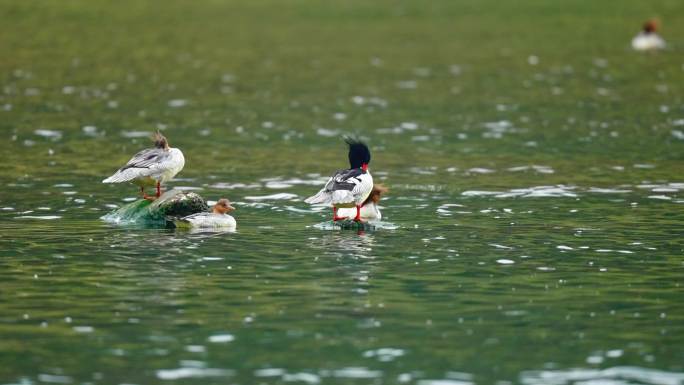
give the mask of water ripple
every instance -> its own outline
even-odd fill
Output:
[[[582,369],[582,368],[563,370],[553,370],[533,371],[523,372],[520,377],[521,382],[526,385],[556,385],[589,384],[616,384],[625,385],[632,384],[655,385],[681,385],[684,381],[684,373],[678,372],[673,372],[630,366],[624,366],[604,369]]]

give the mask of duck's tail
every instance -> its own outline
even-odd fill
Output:
[[[338,190],[330,192],[330,191],[321,190],[317,194],[305,199],[304,203],[313,204],[321,204],[338,206],[345,205],[354,205],[355,199],[351,191],[347,190]]]
[[[102,183],[120,183],[130,181],[134,179],[139,176],[135,170],[128,168],[130,169],[120,170],[118,171],[106,179],[102,180]]]
[[[316,194],[312,196],[305,199],[304,202],[310,204],[331,204],[332,202],[332,195],[330,192],[326,191],[323,189]]]

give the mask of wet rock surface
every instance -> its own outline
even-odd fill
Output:
[[[164,226],[176,219],[196,213],[208,211],[209,207],[205,199],[195,192],[186,192],[179,190],[170,190],[161,195],[158,199],[152,201],[141,199],[128,204],[102,217],[103,220],[114,223],[146,225],[155,226]]]

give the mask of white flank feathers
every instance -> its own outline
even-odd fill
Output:
[[[382,215],[377,205],[372,202],[370,202],[360,208],[360,216],[362,220],[369,221],[379,221],[382,219]],[[356,215],[356,208],[340,208],[336,214],[340,217],[346,217],[352,220]]]
[[[666,45],[664,39],[660,37],[657,33],[653,32],[649,33],[642,31],[634,37],[631,43],[633,49],[639,51],[644,51],[664,49]]]
[[[338,190],[332,191],[331,198],[332,204],[351,204],[355,202],[355,197],[353,191],[345,190]]]
[[[226,214],[212,213],[197,213],[182,218],[181,221],[188,222],[193,228],[215,228],[232,229],[236,228],[236,220],[231,216]]]

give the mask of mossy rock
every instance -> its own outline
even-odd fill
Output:
[[[356,222],[352,220],[342,220],[334,223],[334,226],[337,226],[344,230],[372,231],[374,231],[376,228],[375,224],[368,222]]]
[[[128,204],[102,217],[102,219],[108,222],[120,224],[135,224],[151,226],[165,226],[175,219],[196,213],[208,211],[209,207],[205,199],[198,194],[193,192],[185,192],[178,190],[170,190],[163,194],[156,200],[152,201],[141,199]]]

